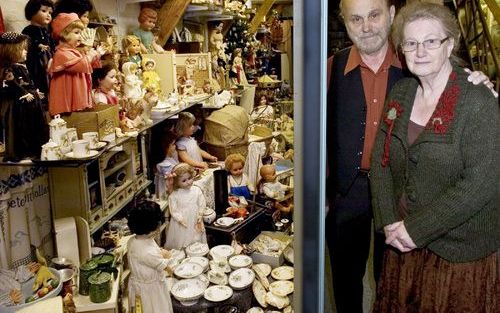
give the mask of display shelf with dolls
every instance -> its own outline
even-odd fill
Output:
[[[253,185],[249,182],[248,177],[244,172],[245,162],[245,158],[241,154],[237,153],[228,155],[225,160],[225,167],[228,172],[228,188],[229,194],[236,196],[242,196],[250,200],[252,196],[251,191],[253,191]]]
[[[35,86],[24,63],[26,59],[28,43],[29,38],[25,35],[12,32],[5,32],[0,35],[0,105],[1,109],[0,122],[4,127],[5,141],[5,149],[3,161],[10,161],[17,162],[23,160],[38,159],[41,153],[41,147],[48,139],[49,133],[42,102],[44,96]]]
[[[81,40],[81,32],[84,28],[83,24],[76,13],[61,13],[52,21],[52,33],[55,38],[61,40],[56,49],[53,60],[49,68],[49,72],[52,77],[49,96],[49,113],[52,115],[83,110],[88,108],[92,108],[93,104],[91,93],[92,88],[91,84],[92,62],[99,62],[98,56],[99,52],[95,50],[90,50],[87,54],[83,54],[77,49]]]
[[[141,39],[141,49],[142,53],[163,53],[164,51],[162,47],[156,42],[156,37],[152,31],[156,25],[158,13],[152,8],[148,7],[143,7],[140,12],[138,19],[140,26],[132,32],[137,37]]]
[[[122,64],[126,62],[132,62],[136,64],[140,69],[142,66],[141,43],[139,37],[132,35],[126,35],[122,40],[122,47],[125,57],[122,61]]]
[[[118,83],[117,76],[117,72],[114,63],[105,63],[102,67],[94,70],[92,74],[93,92],[93,98],[95,103],[99,103],[113,105],[117,105],[119,101],[118,97],[115,90],[116,86]]]
[[[162,94],[161,93],[160,81],[161,81],[159,74],[155,70],[156,66],[156,62],[152,59],[148,58],[144,58],[142,61],[142,66],[143,70],[142,74],[143,88],[147,89],[153,92],[158,95]]]
[[[55,50],[55,43],[50,34],[48,28],[52,20],[53,2],[49,0],[29,0],[25,7],[25,18],[30,21],[30,25],[26,26],[22,32],[30,38],[26,62],[26,65],[36,87],[45,94],[48,94],[49,88],[49,76],[47,72],[49,61],[52,57]]]
[[[260,174],[261,178],[257,186],[257,192],[261,195],[273,200],[274,208],[284,213],[290,213],[293,209],[293,203],[292,199],[293,195],[293,192],[290,186],[283,184],[277,180],[276,171],[275,165],[271,164],[265,164],[260,169]]]
[[[169,196],[168,200],[171,219],[167,233],[167,239],[165,245],[166,249],[182,249],[195,242],[207,243],[203,220],[203,216],[206,206],[206,201],[202,191],[198,186],[193,185],[196,172],[194,168],[188,164],[184,163],[179,163],[171,170],[174,174],[173,191]]]

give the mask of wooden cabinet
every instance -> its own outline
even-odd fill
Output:
[[[145,151],[144,138],[141,134],[138,138],[131,138],[119,145],[105,151],[97,158],[86,162],[75,163],[70,165],[49,167],[50,192],[53,217],[60,218],[78,215],[88,221],[91,233],[102,227],[105,223],[134,198],[134,196],[143,191],[151,182],[147,178],[147,159]]]

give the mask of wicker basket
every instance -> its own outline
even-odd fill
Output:
[[[207,152],[208,152],[212,155],[217,157],[219,161],[220,160],[225,160],[228,155],[235,153],[240,153],[245,159],[248,153],[248,143],[247,143],[236,145],[217,146],[212,144],[206,143],[205,142]]]

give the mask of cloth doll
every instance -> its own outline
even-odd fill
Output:
[[[125,98],[135,100],[141,99],[144,95],[142,88],[142,82],[136,75],[138,68],[136,64],[132,62],[127,62],[122,65],[122,71],[124,75],[124,86],[123,86]]]
[[[30,25],[26,26],[22,32],[30,38],[26,63],[26,65],[36,87],[45,94],[48,94],[49,88],[49,76],[47,72],[49,61],[53,56],[55,49],[55,43],[48,31],[48,26],[52,20],[53,4],[51,0],[29,0],[25,7],[25,18],[30,21]]]
[[[196,139],[192,137],[194,130],[194,126],[195,118],[193,114],[188,112],[180,112],[176,127],[176,133],[180,136],[176,143],[179,160],[197,168],[208,169],[208,164],[202,160],[207,159],[211,161],[217,161],[217,157],[213,156],[199,147]]]
[[[80,33],[85,28],[83,24],[76,13],[61,13],[52,21],[52,33],[54,38],[60,40],[49,69],[52,79],[50,86],[49,109],[49,113],[52,115],[69,112],[80,111],[88,108],[92,108],[93,104],[91,95],[92,85],[91,72],[92,74],[92,63],[99,63],[99,52],[95,50],[91,50],[85,55],[76,49],[81,41]]]
[[[196,176],[196,172],[193,167],[185,163],[180,163],[173,168],[174,178],[173,186],[174,190],[169,196],[168,201],[171,218],[167,233],[167,237],[165,245],[166,249],[182,249],[195,242],[199,242],[206,243],[206,235],[202,217],[206,207],[206,201],[201,189],[197,186],[193,185],[194,177]]]
[[[162,150],[165,154],[164,160],[156,165],[157,172],[155,177],[156,195],[158,199],[163,200],[167,199],[167,180],[168,176],[172,171],[173,167],[179,163],[177,155],[175,142],[177,138],[176,134],[172,131],[168,130],[163,136],[161,144],[162,144]]]
[[[228,190],[230,194],[237,196],[242,196],[250,200],[252,196],[250,190],[253,189],[248,179],[247,175],[243,171],[245,164],[245,158],[241,154],[237,153],[238,154],[231,154],[226,157],[225,164],[226,171],[230,172],[229,173],[228,178]]]
[[[136,296],[140,297],[141,300],[142,312],[153,313],[172,313],[173,311],[170,295],[170,291],[167,282],[167,275],[172,275],[172,269],[169,265],[172,257],[172,253],[162,248],[155,242],[154,237],[158,235],[160,226],[165,222],[165,217],[158,204],[152,201],[144,201],[129,211],[127,217],[129,230],[136,235],[129,239],[127,246],[127,255],[130,272],[130,278],[128,284],[129,308],[132,313],[137,311],[134,309]]]
[[[155,70],[156,66],[156,62],[152,59],[148,58],[144,58],[142,62],[143,68],[142,78],[143,82],[143,88],[152,91],[158,95],[161,93],[160,80],[161,80],[159,74]]]
[[[108,104],[113,105],[117,105],[119,101],[118,97],[115,91],[116,85],[118,84],[117,77],[117,72],[115,68],[113,63],[105,63],[101,68],[95,69],[92,75],[92,83],[94,88],[93,93],[93,98],[95,103]]]
[[[48,141],[49,134],[43,106],[41,101],[44,96],[35,86],[31,79],[27,68],[23,63],[26,59],[28,43],[29,38],[25,35],[12,32],[5,32],[0,35],[0,122],[4,127],[5,139],[5,150],[4,161],[12,161],[16,162],[28,158],[39,158],[41,153],[41,146]]]
[[[126,55],[126,60],[123,62],[131,62],[135,63],[140,69],[142,67],[141,44],[140,38],[134,35],[126,35],[122,40],[122,48]]]
[[[156,24],[157,20],[157,13],[154,9],[147,7],[143,7],[140,12],[138,19],[140,26],[132,32],[133,34],[139,38],[141,42],[141,47],[142,53],[163,53],[164,51],[162,47],[155,42],[155,36],[152,31]]]

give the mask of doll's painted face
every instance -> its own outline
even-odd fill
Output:
[[[22,46],[22,50],[19,56],[20,60],[17,62],[21,63],[25,62],[27,58],[27,44],[25,41]]]
[[[260,100],[259,104],[262,105],[266,105],[267,103],[267,98],[264,96],[263,95],[260,99]]]
[[[145,18],[143,22],[140,25],[141,29],[148,31],[150,31],[154,28],[156,23],[156,19],[149,17],[150,18]]]
[[[111,69],[103,79],[99,80],[99,87],[104,90],[109,90],[107,91],[114,89],[114,86],[117,84],[116,71],[115,69]]]
[[[48,26],[52,20],[52,14],[53,10],[50,6],[41,5],[40,9],[38,10],[36,14],[32,16],[31,22],[34,24],[44,27]]]
[[[152,62],[147,62],[145,65],[145,70],[148,71],[153,71],[154,69],[154,63]]]
[[[69,32],[65,39],[67,44],[75,48],[79,46],[81,42],[81,31],[83,31],[79,28],[75,28]]]
[[[82,23],[83,23],[85,27],[88,27],[89,21],[90,23],[89,16],[89,11],[86,11],[85,13],[80,16],[80,19]]]
[[[192,135],[193,135],[195,128],[194,124],[189,124],[191,125],[186,126],[183,132],[183,136],[188,137]]]
[[[190,173],[185,173],[181,175],[178,180],[178,187],[181,188],[186,189],[191,187],[193,183],[194,180]]]
[[[231,167],[230,170],[231,175],[237,177],[239,177],[243,174],[243,170],[244,166],[243,162],[234,162]]]
[[[134,56],[135,55],[139,54],[141,50],[140,43],[138,41],[134,41],[129,45],[128,50],[129,54]]]

